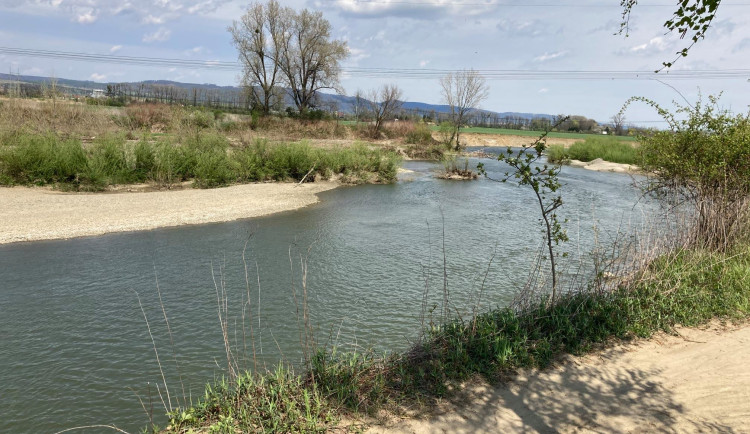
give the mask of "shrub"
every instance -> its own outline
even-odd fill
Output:
[[[413,129],[406,134],[405,142],[409,144],[425,145],[429,145],[434,143],[436,141],[432,138],[432,134],[429,126],[422,122],[415,124]]]
[[[0,171],[3,175],[3,182],[7,184],[32,184],[41,185],[61,182],[78,183],[82,175],[88,172],[87,158],[79,140],[67,140],[63,141],[51,134],[39,135],[24,134],[15,137],[15,141],[0,149]]]
[[[727,110],[718,108],[718,97],[709,96],[709,103],[704,105],[700,100],[692,107],[677,106],[677,113],[685,117],[681,120],[652,101],[644,98],[633,98],[627,102],[641,101],[655,107],[670,125],[670,130],[657,132],[650,136],[640,138],[642,145],[640,149],[643,168],[655,175],[648,180],[647,189],[663,199],[691,205],[694,222],[688,235],[690,243],[710,249],[725,250],[750,231],[750,116],[746,114],[733,115]]]
[[[130,105],[125,108],[125,117],[124,122],[126,126],[132,129],[150,129],[158,125],[162,125],[166,126],[171,124],[172,118],[172,108],[166,104],[152,103],[144,103],[142,104],[134,104]]]

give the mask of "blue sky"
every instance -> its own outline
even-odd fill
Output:
[[[490,96],[481,106],[488,110],[578,114],[605,121],[618,111],[629,96],[647,96],[666,106],[681,98],[672,86],[692,102],[699,96],[723,92],[722,105],[736,112],[746,112],[750,103],[750,73],[727,79],[672,79],[668,73],[650,74],[686,44],[676,35],[665,35],[662,25],[673,10],[673,0],[641,2],[632,16],[630,37],[616,36],[621,12],[618,1],[564,0],[560,1],[460,0],[296,0],[280,2],[296,9],[308,8],[322,11],[333,27],[335,37],[347,40],[351,54],[344,67],[550,71],[645,71],[640,80],[604,79],[489,80]],[[248,1],[213,0],[0,0],[0,46],[88,53],[165,58],[235,61],[236,55],[226,28],[243,13]],[[185,70],[26,57],[0,54],[0,70],[32,75],[44,75],[100,81],[131,81],[155,79],[230,85],[238,83],[239,71]],[[674,66],[673,71],[750,70],[750,2],[724,0],[709,36]],[[392,81],[401,87],[407,100],[441,104],[438,80],[395,77],[380,80],[345,73],[341,81],[348,95]],[[635,106],[626,112],[627,120],[644,125],[658,125],[659,117],[646,106]]]

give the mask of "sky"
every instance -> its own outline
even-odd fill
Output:
[[[666,32],[662,26],[674,10],[674,0],[652,0],[639,2],[631,16],[629,36],[617,35],[622,11],[617,0],[598,1],[582,0],[280,0],[281,4],[299,10],[304,8],[320,11],[332,24],[334,38],[346,40],[351,55],[343,64],[341,84],[348,95],[392,82],[402,88],[405,100],[442,104],[438,77],[441,70],[473,69],[488,74],[489,97],[480,106],[486,110],[583,115],[606,123],[631,96],[645,96],[670,109],[675,101],[683,105],[722,92],[721,106],[736,113],[747,113],[750,102],[750,0],[724,0],[707,36],[668,72],[652,73],[665,61],[671,61],[687,41]],[[0,0],[0,47],[108,55],[233,62],[238,58],[226,28],[241,16],[250,2],[230,0]],[[0,71],[103,82],[116,82],[164,79],[184,82],[237,85],[241,70],[197,69],[129,65],[20,56],[0,53]],[[657,112],[643,104],[635,104],[625,112],[627,121],[637,125],[663,127]],[[626,77],[607,73],[591,77],[576,72],[571,79],[534,75],[541,71],[638,71]],[[398,69],[392,77],[377,77],[358,73],[362,68]],[[520,71],[510,78],[489,73],[498,70]],[[417,77],[402,73],[404,69],[435,73]],[[707,71],[729,73],[730,77],[706,77]]]

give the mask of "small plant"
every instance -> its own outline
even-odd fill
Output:
[[[563,204],[562,197],[558,192],[561,186],[558,176],[561,169],[561,165],[537,164],[547,147],[545,132],[531,144],[523,146],[521,150],[516,152],[509,147],[505,154],[498,155],[498,160],[506,163],[514,172],[505,172],[505,178],[495,181],[504,182],[511,178],[517,179],[519,185],[528,185],[533,190],[540,208],[550,263],[552,284],[551,293],[548,303],[554,303],[558,288],[558,279],[556,267],[556,254],[553,248],[563,242],[568,241],[568,237],[557,215],[557,211]],[[490,179],[482,163],[478,163],[478,171]],[[560,119],[552,128],[556,128],[560,123],[567,121],[567,117]]]

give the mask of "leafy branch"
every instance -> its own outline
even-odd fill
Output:
[[[656,73],[672,66],[679,58],[687,56],[689,51],[699,40],[704,39],[717,13],[722,0],[678,0],[677,7],[671,18],[662,25],[670,33],[677,32],[683,40],[689,32],[691,43],[676,53],[678,55],[670,62],[662,62],[662,67]],[[630,17],[632,10],[637,4],[639,0],[621,0],[620,4],[623,9],[619,33],[628,37],[630,29]]]
[[[480,174],[493,181],[504,183],[511,179],[516,179],[519,186],[528,185],[534,191],[541,213],[551,269],[552,279],[552,292],[550,302],[553,302],[557,295],[558,283],[554,247],[569,239],[565,230],[558,217],[557,211],[563,204],[562,196],[558,192],[561,186],[558,176],[561,170],[561,165],[538,164],[547,148],[546,141],[549,129],[530,144],[524,145],[517,153],[510,147],[498,156],[498,161],[505,162],[514,170],[505,173],[504,177],[500,179],[495,179],[489,176],[482,163],[479,163],[477,167]],[[569,117],[560,118],[550,129],[554,129],[569,119]]]

